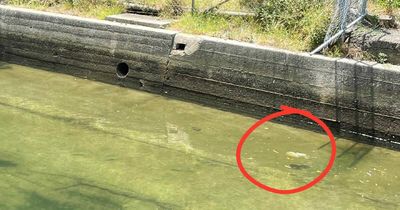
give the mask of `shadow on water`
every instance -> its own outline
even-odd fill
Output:
[[[37,192],[25,192],[25,197],[24,204],[18,206],[14,209],[21,210],[43,210],[47,209],[68,210],[75,210],[98,209],[124,209],[120,202],[123,200],[124,203],[126,203],[127,199],[120,199],[116,198],[113,201],[113,198],[104,193],[92,192],[84,192],[79,189],[73,191],[66,192],[59,194],[54,194],[58,197],[51,197],[52,195],[47,196],[42,195]],[[153,206],[157,209],[172,209],[171,207],[160,205]],[[136,203],[137,204],[140,206],[140,204]]]
[[[98,209],[122,209],[121,205],[104,196],[100,196],[86,195],[77,191],[70,194],[71,193],[60,195],[65,196],[69,199],[65,202],[65,197],[62,197],[58,200],[51,198],[43,196],[36,192],[25,192],[26,195],[24,204],[15,208],[18,210],[35,210],[54,209],[61,210]]]
[[[358,143],[355,143],[346,149],[337,156],[337,158],[352,157],[350,163],[348,167],[353,167],[357,165],[364,157],[372,151],[374,147],[372,146],[362,144]]]
[[[11,161],[5,160],[1,160],[0,158],[0,168],[1,168],[16,167],[17,165],[17,164]]]
[[[47,198],[35,192],[32,192],[28,193],[27,191],[26,195],[27,193],[26,199],[24,204],[15,208],[18,210],[27,210],[52,209],[65,210],[82,209],[84,209],[77,206],[73,205],[63,202],[61,202]]]
[[[30,171],[27,177],[27,181],[40,187],[36,189],[46,189],[42,192],[38,191],[28,191],[20,189],[24,195],[24,200],[22,205],[17,206],[13,209],[23,210],[50,209],[64,210],[75,209],[123,209],[124,205],[128,204],[139,209],[143,207],[153,207],[153,209],[182,209],[182,207],[174,204],[161,201],[156,198],[133,191],[122,189],[118,186],[107,185],[105,186],[97,184],[85,179],[64,174],[58,174],[36,171]],[[54,183],[58,184],[65,182],[64,186],[54,188],[50,183]],[[9,209],[7,206],[0,203],[0,209]]]
[[[60,174],[36,171],[30,171],[30,174],[40,175],[40,180],[30,180],[30,182],[41,186],[41,184],[37,184],[36,181],[42,183],[42,180],[58,180],[57,183],[68,180],[69,183],[57,188],[51,188],[52,194],[45,194],[53,197],[54,198],[41,196],[36,192],[24,192],[27,194],[26,205],[16,209],[97,209],[123,209],[121,202],[125,203],[129,202],[134,205],[143,206],[152,206],[156,209],[182,209],[182,207],[171,203],[167,203],[150,196],[146,195],[130,190],[120,189],[121,186],[103,185],[86,180],[83,178],[71,176],[64,174]],[[48,188],[48,184],[43,187]]]

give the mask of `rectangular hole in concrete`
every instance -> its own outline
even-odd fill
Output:
[[[177,43],[176,46],[176,50],[183,50],[181,51],[185,50],[186,46],[186,44],[181,43]]]

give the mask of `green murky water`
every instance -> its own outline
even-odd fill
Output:
[[[338,156],[334,167],[329,175],[319,184],[307,191],[293,195],[276,195],[255,187],[241,175],[235,164],[235,151],[239,138],[256,119],[146,93],[30,68],[0,63],[0,209],[400,209],[400,153],[356,143],[342,139],[338,139]],[[330,146],[322,147],[329,140],[321,134],[276,124],[268,123],[253,134],[243,148],[243,162],[253,176],[269,185],[288,189],[302,185],[310,181],[326,166],[330,153]],[[292,157],[288,152],[303,153],[306,157]]]

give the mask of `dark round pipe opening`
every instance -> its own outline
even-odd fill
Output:
[[[116,70],[117,74],[118,77],[121,78],[126,78],[130,70],[129,71],[129,67],[128,64],[124,63],[119,63],[117,66]]]

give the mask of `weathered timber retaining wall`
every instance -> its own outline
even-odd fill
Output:
[[[264,115],[282,105],[286,105],[309,110],[319,117],[336,125],[339,131],[346,133],[358,133],[382,138],[386,140],[370,139],[368,143],[395,148],[400,148],[400,67],[361,62],[345,59],[338,59],[302,54],[238,42],[198,36],[192,36],[170,31],[62,15],[0,6],[0,59],[10,62],[40,66],[78,76],[114,84],[196,100],[209,104],[217,103],[240,104],[240,110],[259,112]],[[121,79],[116,76],[116,66],[122,62],[127,63],[131,70],[127,78]]]

